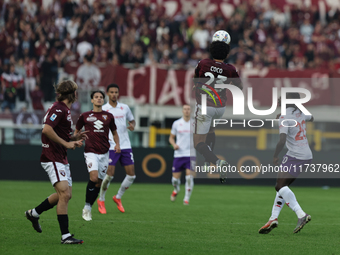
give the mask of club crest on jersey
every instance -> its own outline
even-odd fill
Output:
[[[106,120],[107,120],[108,115],[107,117],[107,115],[102,115],[103,119]]]
[[[97,120],[97,118],[93,116],[92,117],[88,117],[86,120],[89,122],[93,122]]]
[[[66,174],[64,170],[59,170],[59,172],[64,178],[66,175]]]

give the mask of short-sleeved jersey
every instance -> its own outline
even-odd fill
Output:
[[[190,119],[189,121],[185,121],[183,117],[174,122],[172,126],[171,133],[172,134],[176,136],[176,143],[179,147],[179,149],[174,151],[174,156],[175,158],[180,157],[185,157],[196,156],[196,153],[194,148],[193,147],[193,135],[192,131],[190,127]]]
[[[127,121],[131,121],[135,120],[130,109],[126,104],[124,104],[117,102],[117,103],[116,107],[112,107],[109,103],[104,104],[102,108],[102,109],[110,113],[114,116],[116,127],[117,125],[117,130],[120,142],[120,148],[123,149],[131,149],[131,145],[128,132],[127,125]],[[111,133],[109,134],[110,150],[114,150],[115,144],[112,134]]]
[[[52,127],[57,135],[64,140],[68,142],[70,141],[72,130],[71,126],[72,122],[70,109],[67,107],[65,103],[61,102],[55,102],[47,111],[45,116],[43,120],[43,126],[47,124]],[[48,137],[43,134],[41,136],[43,150],[41,155],[40,162],[58,162],[64,164],[68,164],[67,155],[67,149],[63,146],[50,140]]]
[[[229,64],[222,63],[211,59],[202,59],[197,65],[195,69],[195,93],[197,103],[201,105],[201,94],[207,94],[207,106],[214,107],[225,107],[227,99],[226,93],[226,89],[215,88],[215,84],[233,84],[237,86],[241,83],[240,79],[235,67],[233,65]],[[216,91],[220,98],[221,102],[220,101],[215,93],[209,86],[213,88]],[[215,101],[214,101],[209,94],[210,93],[214,97]],[[203,91],[207,90],[209,93]]]
[[[112,132],[116,130],[116,127],[113,115],[111,113],[104,111],[99,112],[87,111],[89,112],[82,113],[79,118],[76,125],[76,129],[80,130],[85,126],[85,131],[89,131],[87,134],[88,138],[85,143],[85,152],[87,153],[89,152],[97,154],[104,154],[108,151],[110,147],[109,140],[109,134],[111,129]]]
[[[288,107],[285,115],[281,115],[279,119],[279,130],[280,134],[283,133],[287,134],[286,143],[288,150],[287,155],[302,160],[308,160],[313,158],[312,152],[309,146],[306,134],[306,121],[309,121],[311,119],[311,115],[307,115],[296,109],[295,112],[293,107]]]

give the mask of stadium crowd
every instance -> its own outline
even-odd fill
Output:
[[[116,6],[108,1],[94,1],[91,6],[86,0],[81,0],[77,3],[71,0],[54,0],[48,8],[43,8],[41,0],[18,0],[8,1],[0,0],[0,11],[1,15],[0,26],[0,66],[2,111],[6,108],[14,110],[16,97],[21,101],[34,101],[33,109],[42,109],[41,100],[53,101],[54,96],[53,87],[58,75],[58,68],[63,67],[71,61],[89,61],[95,63],[110,62],[114,65],[130,63],[136,66],[156,64],[175,65],[179,68],[196,65],[199,60],[208,57],[208,48],[213,32],[222,29],[228,31],[232,39],[228,61],[239,68],[245,66],[259,69],[265,67],[283,69],[325,68],[334,69],[340,68],[340,19],[339,10],[326,12],[326,17],[322,20],[317,6],[303,7],[292,6],[283,11],[274,6],[265,9],[259,5],[243,3],[236,7],[232,16],[227,20],[220,11],[202,16],[199,10],[192,13],[179,13],[172,17],[166,16],[164,6],[147,1],[141,5],[140,1],[124,0],[120,6]]]

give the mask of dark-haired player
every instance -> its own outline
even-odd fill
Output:
[[[213,149],[215,142],[215,131],[212,125],[214,119],[220,119],[225,111],[225,105],[227,100],[226,93],[226,89],[215,88],[215,84],[232,84],[242,89],[243,87],[238,74],[234,66],[229,64],[225,64],[224,62],[228,55],[230,50],[230,36],[226,31],[220,30],[214,34],[212,43],[210,45],[209,49],[212,59],[204,59],[199,62],[195,70],[194,80],[195,84],[196,108],[194,114],[195,121],[194,124],[194,146],[197,151],[204,156],[205,160],[208,164],[212,163],[218,166],[223,167],[229,165],[226,161],[218,159],[216,155],[213,153]],[[205,116],[202,112],[201,97],[202,93],[207,95],[207,113]],[[221,183],[225,182],[226,173],[220,172]]]
[[[111,129],[115,143],[114,150],[118,153],[120,153],[119,138],[117,132],[114,118],[112,114],[102,110],[102,107],[104,103],[105,94],[101,91],[95,91],[91,93],[91,102],[93,105],[93,110],[81,114],[77,122],[75,133],[76,135],[84,126],[87,132],[88,138],[85,144],[85,160],[89,174],[89,179],[86,190],[86,194],[85,205],[82,212],[82,216],[84,220],[88,221],[92,220],[92,216],[91,211],[93,203],[96,201],[102,181],[105,177],[109,162],[109,150],[110,146],[109,141],[109,133]]]
[[[115,171],[115,167],[118,162],[125,168],[126,175],[117,193],[113,198],[113,200],[117,205],[118,210],[124,214],[125,210],[121,202],[121,198],[126,190],[129,188],[136,178],[135,174],[133,154],[129,137],[128,130],[133,131],[135,126],[135,121],[130,109],[126,104],[118,103],[119,91],[119,86],[115,84],[110,84],[107,88],[107,94],[109,98],[108,103],[103,106],[103,110],[112,113],[114,117],[120,141],[121,152],[119,154],[113,150],[115,145],[114,141],[112,141],[112,137],[110,137],[109,167],[108,168],[107,173],[102,183],[100,191],[100,198],[97,200],[99,213],[106,214],[105,201],[105,194],[110,183],[113,178]]]
[[[39,205],[33,209],[25,212],[27,219],[31,221],[35,230],[40,233],[43,232],[38,221],[40,214],[52,208],[57,204],[57,212],[58,220],[62,236],[61,241],[62,244],[80,244],[84,241],[76,239],[69,233],[68,226],[68,203],[72,195],[72,181],[69,163],[67,157],[67,149],[74,149],[82,146],[82,141],[87,138],[85,132],[80,132],[71,136],[72,128],[71,129],[72,122],[70,110],[71,105],[76,99],[76,91],[78,87],[76,83],[69,80],[60,82],[56,87],[57,101],[48,109],[43,121],[43,127],[41,139],[43,148],[40,160],[42,166],[47,173],[56,192],[52,194]]]
[[[304,114],[294,105],[287,105],[286,115],[281,115],[279,118],[279,125],[280,139],[276,147],[273,160],[274,165],[279,165],[279,154],[286,144],[288,151],[282,161],[281,166],[291,170],[288,172],[279,172],[277,178],[276,187],[275,185],[276,195],[272,210],[272,214],[268,221],[259,231],[260,234],[267,234],[274,228],[279,224],[277,219],[285,203],[295,212],[298,218],[298,224],[292,233],[297,233],[311,220],[311,216],[304,212],[297,201],[295,196],[288,186],[298,177],[301,171],[305,171],[307,164],[311,163],[313,156],[309,146],[306,134],[306,121],[312,121],[314,120],[313,116]],[[287,93],[287,99],[295,99],[300,98],[300,93]]]

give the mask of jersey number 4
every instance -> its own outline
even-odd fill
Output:
[[[306,139],[306,127],[304,119],[300,124],[298,121],[297,125],[299,128],[299,130],[296,136],[295,135],[295,140],[298,141],[298,140],[302,140]]]

